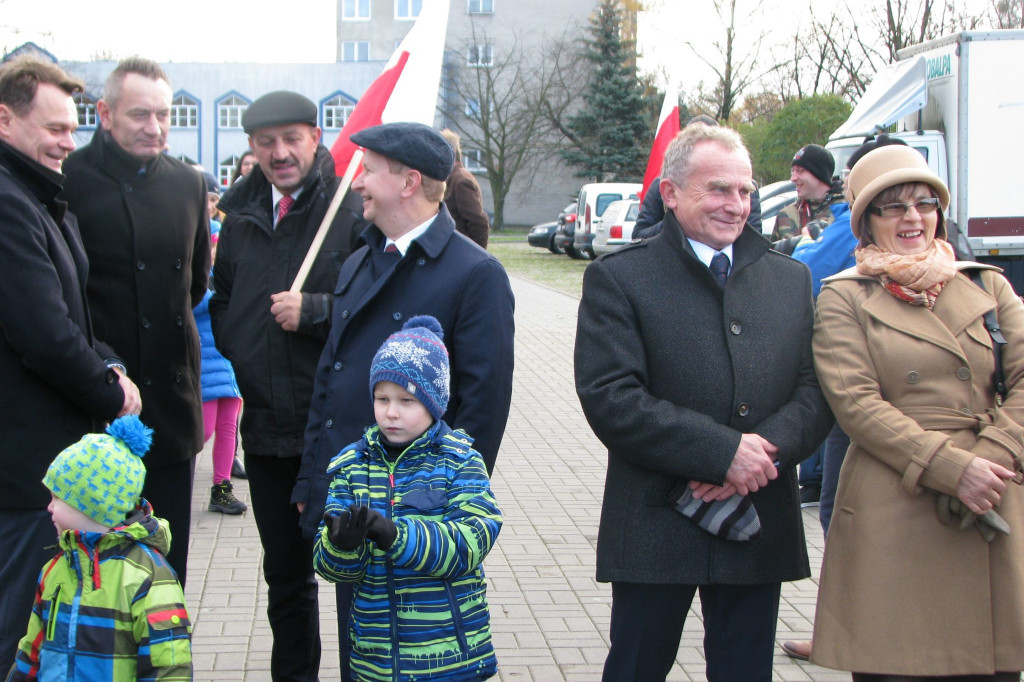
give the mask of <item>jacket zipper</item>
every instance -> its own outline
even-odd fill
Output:
[[[50,642],[54,640],[57,621],[57,617],[59,609],[59,601],[62,585],[58,584],[51,598],[50,607],[50,611],[46,631],[46,640]]]
[[[389,598],[392,642],[399,642],[398,635],[398,622],[397,605],[395,597],[396,593],[394,578],[394,567],[391,558],[385,555],[385,561]],[[394,494],[395,489],[394,468],[395,464],[388,463],[388,485],[387,496],[388,502],[386,512],[388,520],[393,522]],[[399,674],[400,658],[399,654],[400,642],[398,646],[392,647],[392,682],[399,682]]]

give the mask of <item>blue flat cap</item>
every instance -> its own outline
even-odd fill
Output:
[[[242,126],[246,134],[252,135],[258,129],[274,126],[298,123],[304,123],[317,127],[317,107],[313,102],[301,94],[289,91],[275,91],[266,94],[255,100],[245,111],[242,116]]]
[[[351,135],[350,140],[355,144],[397,161],[431,178],[438,180],[446,180],[451,173],[454,163],[454,152],[450,144],[434,129],[424,124],[401,122],[378,125],[368,128]]]

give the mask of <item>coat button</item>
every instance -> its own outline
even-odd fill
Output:
[[[145,269],[145,262],[140,259],[139,261],[138,259],[136,266],[139,271],[141,271]]]
[[[144,386],[151,386],[152,382],[150,378],[144,378],[142,382]]]
[[[179,258],[175,260],[175,262],[174,266],[176,270],[181,270],[182,266],[182,260]]]
[[[402,315],[400,312],[396,312],[394,313],[393,314],[393,318],[397,321],[402,319]]]
[[[738,406],[737,413],[739,416],[744,417],[748,415],[750,410],[749,405],[745,404],[746,403],[742,403]]]
[[[181,327],[183,326],[183,318],[179,315],[180,316],[176,316],[175,321],[176,326]]]
[[[349,312],[347,309],[342,311],[341,316],[344,319],[348,318],[350,313]]]
[[[147,317],[143,317],[140,322],[141,326],[147,330],[150,326],[150,322]]]
[[[325,422],[325,427],[328,428],[332,428],[333,426],[333,420],[328,418]]]
[[[175,374],[175,379],[176,383],[182,383],[183,379],[183,374],[181,370],[177,370]]]
[[[966,408],[962,408],[958,411],[966,415],[970,415],[972,414],[970,409]]]
[[[420,266],[424,266],[426,263],[426,259],[421,257],[417,259],[417,265]]]
[[[742,330],[740,323],[734,321],[730,325],[730,332],[734,335],[739,335]]]
[[[906,376],[908,383],[913,384],[918,382],[920,378],[919,373],[915,371],[909,371]]]
[[[133,186],[129,183],[125,183],[124,182],[123,187],[124,192],[129,193],[133,192]]]
[[[335,362],[332,368],[336,371],[341,371],[344,367],[343,363],[339,362]]]
[[[971,370],[967,367],[962,367],[957,370],[957,378],[963,381],[968,381],[971,377]]]

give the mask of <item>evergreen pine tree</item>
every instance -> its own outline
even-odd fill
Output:
[[[621,19],[616,0],[600,0],[597,13],[588,29],[592,37],[585,40],[584,56],[595,66],[585,91],[585,106],[569,119],[567,125],[572,144],[561,152],[563,159],[578,169],[576,176],[599,181],[640,181],[644,172],[653,137],[652,122],[647,120],[648,108],[645,104],[635,65],[625,57],[632,45],[621,39]]]

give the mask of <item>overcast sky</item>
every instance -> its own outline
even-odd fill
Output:
[[[297,63],[334,62],[336,0],[106,0],[87,4],[78,0],[0,0],[0,53],[32,40],[62,60],[87,60],[106,53],[116,58],[138,54],[161,61]],[[723,34],[722,25],[714,11],[712,0],[646,0],[655,10],[641,17],[639,43],[647,66],[665,64],[686,92],[711,75],[686,44],[691,41],[704,54],[713,54],[710,42]],[[810,0],[739,0],[737,12],[738,42],[749,44],[763,27],[771,31],[774,39],[781,44],[791,37]],[[989,4],[987,0],[955,0],[957,4],[979,10]],[[502,3],[516,0],[495,0],[498,12]],[[765,48],[760,58],[770,58]]]

